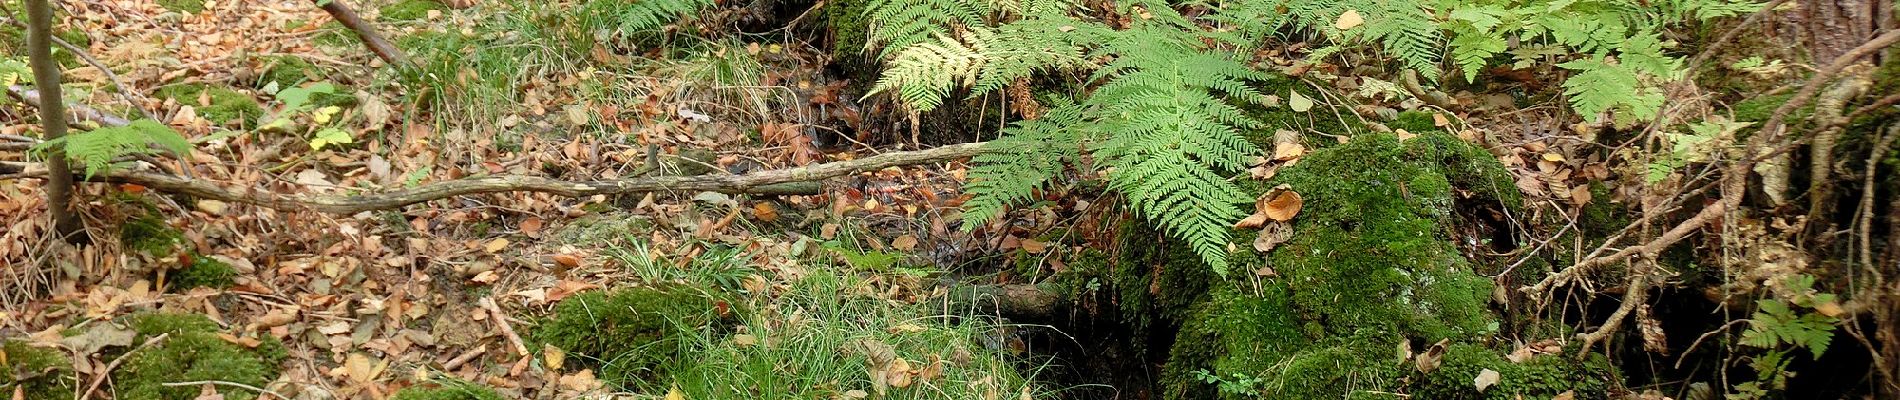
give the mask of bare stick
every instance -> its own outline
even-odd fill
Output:
[[[409,61],[406,55],[383,36],[373,27],[363,20],[351,9],[344,4],[342,0],[331,0],[329,1],[319,1],[321,8],[328,13],[341,24],[348,28],[358,36],[372,52],[389,64],[396,65],[408,65]]]
[[[138,184],[158,191],[283,210],[308,210],[338,214],[352,214],[365,211],[393,209],[412,204],[462,195],[508,192],[538,192],[570,197],[667,191],[711,191],[732,194],[782,193],[791,182],[813,182],[870,170],[947,161],[977,155],[982,149],[983,143],[966,143],[917,151],[893,152],[852,160],[733,175],[654,176],[600,181],[566,181],[534,176],[507,175],[458,179],[379,193],[356,195],[319,195],[283,194],[252,187],[230,187],[206,181],[159,173],[122,169],[96,174],[89,180]],[[45,178],[47,171],[22,162],[0,162],[0,175],[24,178]]]
[[[463,365],[486,352],[486,344],[481,344],[458,355],[447,362],[442,367],[444,371],[452,371]]]
[[[116,367],[120,365],[126,358],[139,351],[169,337],[169,333],[164,333],[149,339],[111,361],[100,371],[95,374],[87,388],[79,398],[82,399],[90,399],[91,395]]]
[[[525,357],[530,354],[529,350],[507,321],[507,316],[496,304],[490,297],[484,297],[479,300],[480,306],[488,311],[490,318],[494,320],[499,325],[505,336],[515,349],[517,353]]]
[[[168,387],[197,386],[207,384],[219,386],[226,386],[242,388],[256,392],[269,394],[280,399],[287,399],[291,398],[267,389],[241,383],[228,381],[206,380],[206,381],[172,382],[159,383],[162,386]]]

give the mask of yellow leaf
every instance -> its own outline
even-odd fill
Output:
[[[1541,155],[1542,159],[1546,161],[1555,162],[1564,162],[1565,158],[1560,154],[1548,152]]]
[[[1349,30],[1364,24],[1364,18],[1357,10],[1347,10],[1341,14],[1335,22],[1335,27],[1340,30]]]
[[[1314,106],[1314,101],[1296,91],[1290,91],[1288,106],[1295,112],[1305,112],[1309,110]]]
[[[496,253],[504,249],[508,246],[509,242],[506,238],[498,238],[485,243],[484,250],[488,253]]]
[[[665,396],[663,400],[684,400],[686,399],[682,392],[679,389],[675,383],[671,388]]]
[[[339,106],[326,106],[315,111],[312,115],[312,122],[315,124],[327,124],[332,118],[334,116],[342,110]]]

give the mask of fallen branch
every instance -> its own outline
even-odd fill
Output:
[[[920,151],[891,152],[859,159],[734,175],[653,176],[601,181],[566,181],[534,176],[509,175],[469,178],[439,182],[379,193],[356,195],[325,195],[283,194],[252,187],[229,187],[208,181],[152,172],[119,169],[89,177],[89,181],[137,184],[157,191],[289,211],[307,210],[338,214],[353,214],[366,211],[385,210],[454,196],[508,192],[536,192],[571,197],[668,191],[710,191],[731,194],[782,194],[798,185],[883,168],[941,162],[973,156],[980,152],[983,142],[944,146]],[[17,178],[47,178],[46,169],[20,162],[0,162],[0,175]]]
[[[356,34],[375,55],[392,65],[408,65],[409,61],[406,55],[354,12],[340,0],[318,1],[320,7],[341,24]]]
[[[123,126],[130,123],[125,119],[99,110],[90,106],[75,103],[66,105],[65,113],[70,123],[90,122],[105,126]],[[40,102],[39,92],[33,88],[21,85],[13,85],[6,88],[7,94],[25,103],[37,106]]]

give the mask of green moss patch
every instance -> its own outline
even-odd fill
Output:
[[[147,215],[128,219],[120,227],[121,232],[120,236],[122,245],[128,250],[156,257],[167,257],[172,256],[182,249],[184,241],[181,231],[172,227],[164,221],[156,216]]]
[[[282,87],[291,87],[312,79],[320,74],[315,65],[301,57],[293,56],[273,56],[263,60],[263,71],[259,81],[260,85],[275,83]]]
[[[471,382],[451,379],[446,379],[440,381],[414,386],[397,391],[390,400],[502,400],[506,398],[491,389]]]
[[[163,8],[167,10],[188,14],[196,14],[205,11],[206,7],[206,0],[158,0],[157,3]]]
[[[534,340],[560,348],[585,365],[598,368],[602,378],[608,382],[630,387],[639,386],[664,372],[670,360],[689,360],[695,358],[684,338],[725,323],[720,304],[727,304],[708,292],[685,286],[629,288],[612,292],[593,291],[570,297],[556,306],[553,312],[531,335]]]
[[[235,284],[234,278],[238,274],[234,267],[227,263],[201,255],[192,256],[193,263],[175,272],[171,281],[173,289],[187,289],[199,287],[220,288],[226,288]]]
[[[168,337],[157,344],[130,353],[114,376],[113,383],[120,399],[135,400],[188,400],[197,398],[201,389],[197,387],[167,387],[162,383],[207,380],[225,381],[263,387],[278,376],[277,365],[287,356],[281,344],[273,338],[264,338],[256,348],[249,348],[221,339],[218,325],[205,316],[193,314],[144,313],[130,316],[125,319],[138,335],[136,342],[142,343],[152,337],[163,334]],[[257,393],[247,390],[220,386],[215,388],[227,399],[245,400],[257,398]]]
[[[412,21],[421,19],[426,17],[429,11],[442,11],[448,9],[444,4],[433,0],[404,0],[380,8],[380,19],[386,21]]]
[[[43,399],[70,398],[74,391],[75,381],[71,362],[61,350],[54,348],[35,347],[22,340],[5,340],[0,346],[0,393],[6,393],[9,397],[17,387],[29,399]]]
[[[193,106],[199,116],[216,124],[229,124],[235,122],[246,128],[254,126],[257,118],[264,112],[261,104],[255,99],[230,87],[197,83],[168,86],[160,89],[155,93],[155,97],[172,100],[180,104]],[[201,103],[201,98],[209,101]]]
[[[1500,355],[1499,351],[1472,344],[1456,344],[1448,347],[1439,367],[1431,373],[1422,375],[1420,386],[1412,392],[1415,396],[1433,399],[1475,399],[1498,400],[1551,398],[1568,391],[1576,399],[1603,398],[1609,388],[1603,377],[1608,376],[1610,369],[1607,359],[1598,354],[1593,354],[1581,363],[1559,355],[1539,355],[1520,363],[1514,363]],[[1476,390],[1474,384],[1477,377],[1486,370],[1498,372],[1499,380],[1482,392]]]
[[[1503,359],[1500,353],[1467,343],[1483,343],[1500,328],[1497,315],[1489,306],[1492,281],[1478,274],[1445,236],[1445,224],[1455,220],[1458,203],[1481,202],[1517,209],[1521,201],[1508,173],[1486,152],[1440,132],[1428,132],[1402,142],[1391,134],[1358,135],[1347,143],[1313,151],[1294,167],[1283,169],[1272,184],[1286,184],[1301,194],[1306,203],[1295,221],[1292,238],[1253,264],[1271,267],[1279,276],[1248,284],[1218,283],[1182,327],[1163,375],[1164,396],[1175,398],[1380,398],[1378,394],[1436,390],[1430,398],[1488,398],[1493,392],[1478,393],[1460,367],[1425,373],[1402,367],[1397,349],[1402,341],[1417,349],[1442,340],[1460,344],[1468,359],[1446,364],[1483,365],[1471,372],[1505,367],[1478,362]],[[1490,388],[1498,393],[1553,394],[1551,387],[1601,394],[1603,383],[1573,376],[1601,371],[1546,370],[1512,364],[1523,379],[1563,383]],[[1463,380],[1464,384],[1421,387],[1417,382]],[[1430,124],[1417,116],[1398,120],[1402,124]],[[1561,376],[1554,380],[1529,376]]]

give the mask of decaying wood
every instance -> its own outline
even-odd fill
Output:
[[[67,122],[72,123],[90,122],[105,126],[123,126],[129,124],[128,120],[99,110],[83,104],[66,104],[64,112],[67,116]],[[37,90],[23,85],[13,85],[7,87],[7,94],[25,103],[37,105],[41,103],[41,98]]]
[[[375,55],[392,65],[408,65],[409,61],[406,55],[388,40],[373,27],[363,20],[341,0],[332,0],[328,1],[319,1],[321,8],[344,26],[356,34]]]
[[[569,197],[671,191],[695,192],[709,191],[733,194],[775,194],[807,192],[799,184],[891,167],[943,162],[972,156],[979,153],[984,143],[966,143],[916,151],[890,152],[859,159],[734,175],[654,176],[599,181],[567,181],[535,176],[510,175],[466,178],[377,193],[357,195],[319,195],[278,193],[255,187],[234,187],[204,180],[130,169],[120,169],[91,176],[90,181],[138,184],[156,191],[284,210],[307,210],[339,214],[352,214],[365,211],[393,209],[412,204],[462,195],[509,192],[539,192]],[[0,162],[0,175],[18,178],[45,178],[49,176],[44,168],[22,162]]]
[[[950,311],[973,309],[981,314],[992,314],[1016,317],[1052,317],[1067,306],[1068,301],[1062,291],[1032,284],[968,285],[948,283],[948,293],[939,299],[937,305]]]

